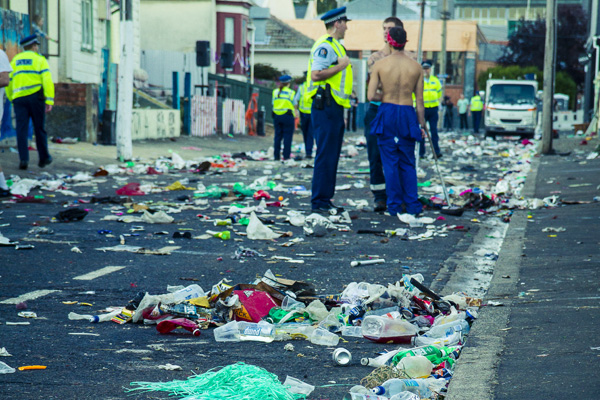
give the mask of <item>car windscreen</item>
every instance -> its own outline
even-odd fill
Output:
[[[499,84],[491,86],[489,101],[490,103],[515,105],[526,104],[535,104],[535,91],[534,87],[529,85],[509,84]]]

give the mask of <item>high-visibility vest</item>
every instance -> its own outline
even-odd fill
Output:
[[[478,95],[472,97],[470,103],[471,107],[471,111],[482,111],[483,109],[483,103],[480,96]]]
[[[324,87],[329,83],[332,96],[337,104],[345,108],[350,108],[350,98],[353,86],[353,76],[352,67],[350,64],[343,70],[335,74],[326,80],[317,82],[312,82],[311,77],[313,58],[314,60],[314,53],[319,46],[328,41],[339,58],[346,56],[346,50],[336,39],[328,35],[325,35],[316,41],[311,50],[308,66],[307,81],[307,95],[312,98],[316,93],[319,87]],[[331,64],[329,68],[334,67]]]
[[[273,108],[273,112],[278,115],[283,115],[289,111],[294,112],[293,100],[295,96],[295,91],[287,87],[283,87],[280,89],[275,89],[272,96],[273,102],[272,101]]]
[[[298,90],[300,94],[298,104],[298,108],[300,112],[306,114],[310,114],[311,112],[312,101],[312,97],[308,96],[307,89],[309,84],[305,81],[299,88]]]
[[[424,101],[424,108],[430,108],[437,107],[439,104],[439,100],[442,96],[441,88],[441,84],[437,77],[431,75],[428,80],[426,78],[424,81],[424,91],[423,95]]]
[[[46,57],[32,51],[25,51],[16,55],[13,59],[11,63],[13,70],[10,74],[10,82],[6,89],[7,98],[12,101],[17,98],[27,96],[37,92],[42,89],[45,97],[45,103],[49,105],[54,105],[54,86]]]

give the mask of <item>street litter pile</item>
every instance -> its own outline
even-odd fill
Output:
[[[341,293],[333,295],[316,295],[312,284],[280,278],[267,269],[264,276],[251,283],[231,285],[225,280],[218,282],[207,293],[197,284],[184,287],[170,287],[171,293],[157,295],[141,292],[124,307],[111,310],[99,315],[82,315],[71,312],[68,317],[72,320],[80,319],[95,323],[109,321],[119,324],[136,323],[155,326],[160,334],[182,333],[195,336],[211,327],[215,342],[240,342],[249,341],[267,343],[278,341],[304,340],[318,346],[337,347],[342,337],[362,338],[373,343],[402,345],[377,356],[362,359],[361,364],[375,369],[350,391],[353,399],[400,399],[403,392],[410,392],[414,398],[442,398],[467,335],[481,305],[481,300],[458,293],[441,297],[424,285],[422,274],[403,275],[401,280],[387,286],[362,282],[350,282]],[[249,375],[264,373],[258,367],[236,364],[218,371],[192,377],[185,382],[161,383],[134,383],[138,388],[133,390],[164,390],[187,399],[206,398],[213,382],[228,379],[220,388],[225,391],[219,398],[236,399],[251,394],[242,390],[232,394],[225,394],[238,380],[235,375],[249,368]],[[253,398],[278,399],[299,397],[286,397],[274,390],[257,386]],[[351,353],[339,347],[333,354],[334,362],[341,366],[348,365],[352,359]],[[252,378],[242,383],[252,390]],[[263,390],[270,392],[273,397],[263,397]],[[272,379],[265,378],[262,383],[272,385]]]

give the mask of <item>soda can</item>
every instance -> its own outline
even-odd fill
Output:
[[[351,361],[352,360],[352,356],[350,352],[346,349],[344,348],[336,348],[332,354],[333,361],[338,365],[340,366],[344,366],[348,365]]]

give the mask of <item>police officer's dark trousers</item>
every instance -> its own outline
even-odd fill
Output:
[[[13,103],[16,119],[17,142],[20,161],[27,163],[29,162],[28,140],[28,131],[30,117],[33,124],[35,134],[36,146],[38,153],[40,162],[47,161],[50,157],[47,141],[47,134],[44,129],[45,115],[45,99],[41,91],[29,95],[13,99]]]
[[[335,192],[336,174],[343,141],[344,129],[344,108],[336,103],[333,98],[329,100],[320,111],[316,106],[314,101],[311,110],[313,134],[317,147],[314,163],[311,204],[313,209],[326,208],[330,206]]]
[[[280,160],[281,150],[281,143],[283,140],[283,159],[288,160],[291,154],[291,148],[295,123],[293,113],[290,111],[282,115],[274,114],[274,126],[275,130],[274,141],[274,160]]]
[[[441,153],[438,142],[439,141],[438,130],[439,111],[439,107],[435,106],[437,107],[425,108],[425,119],[429,124],[429,130],[435,153],[438,155]],[[426,148],[429,144],[426,139],[420,143],[419,152],[419,157],[424,157],[426,152]]]
[[[480,124],[482,111],[472,111],[473,125],[474,133],[478,133],[479,131]]]
[[[300,112],[300,126],[303,136],[305,147],[305,156],[311,158],[312,156],[312,152],[314,144],[314,140],[313,135],[311,121],[311,114]]]
[[[386,187],[380,151],[377,141],[377,136],[370,134],[371,123],[377,114],[379,106],[376,104],[370,103],[364,118],[364,133],[366,138],[368,159],[370,172],[370,188],[373,194],[375,202],[381,201],[385,202],[387,198],[386,195]]]

